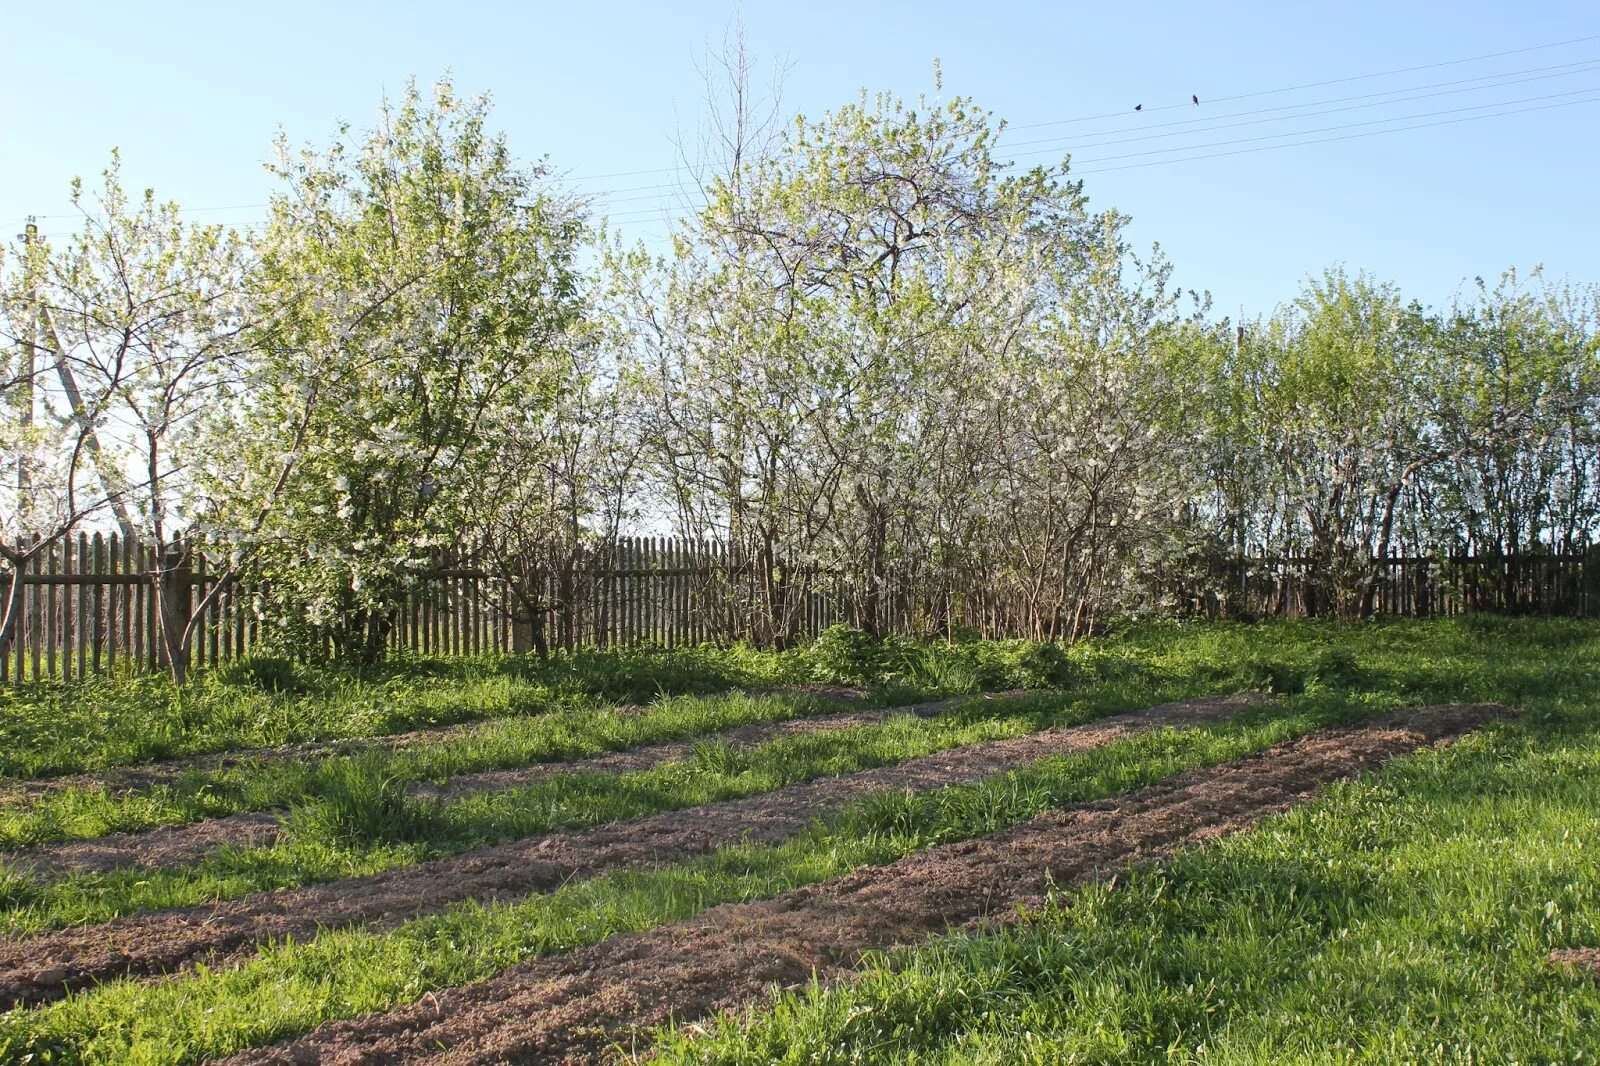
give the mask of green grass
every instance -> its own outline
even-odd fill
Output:
[[[395,1006],[435,989],[487,976],[517,961],[689,916],[718,902],[764,897],[938,843],[995,831],[1050,806],[1115,794],[1193,766],[1208,765],[1326,722],[1411,703],[1491,699],[1528,705],[1534,713],[1442,751],[1415,755],[1262,828],[1117,884],[1065,894],[1014,932],[948,939],[877,962],[859,984],[780,999],[745,1025],[726,1025],[695,1041],[664,1033],[665,1059],[726,1062],[1385,1061],[1582,1061],[1575,1051],[1598,1044],[1596,986],[1546,969],[1539,961],[1550,948],[1599,943],[1600,898],[1591,876],[1600,852],[1600,625],[1471,619],[1386,625],[1143,625],[1072,650],[1051,668],[1071,691],[1054,699],[1058,709],[1157,701],[1156,691],[1219,691],[1252,682],[1295,694],[1285,704],[1218,727],[1143,735],[958,790],[870,797],[779,847],[736,847],[668,869],[618,871],[509,904],[461,904],[382,934],[348,928],[269,948],[239,967],[149,983],[118,981],[49,1006],[0,1016],[0,1061],[190,1062],[291,1035],[328,1020]],[[387,796],[359,781],[327,825],[304,825],[306,849],[394,864],[455,838],[521,824],[519,804],[488,795],[464,802],[459,818],[410,823],[411,843]],[[881,691],[897,694],[992,684],[984,663],[1037,655],[1024,650],[866,649],[846,644],[838,656],[871,655]],[[679,769],[627,786],[632,799],[731,786],[752,774],[777,775],[851,754],[849,745],[783,759],[778,746],[738,753],[708,744]],[[544,794],[544,816],[615,799],[620,777]],[[108,881],[54,905],[92,909],[120,889]],[[872,742],[902,746],[897,723]]]
[[[174,870],[123,869],[103,874],[78,874],[47,882],[16,875],[0,882],[0,931],[17,934],[78,923],[103,921],[139,910],[192,905],[237,897],[259,890],[291,887],[377,872],[490,843],[764,793],[796,782],[888,765],[959,746],[1030,733],[1052,725],[1077,722],[1180,694],[1177,687],[1133,694],[1115,685],[1080,695],[1042,693],[1003,704],[982,701],[933,720],[897,715],[879,724],[779,738],[751,748],[703,745],[693,758],[626,773],[573,773],[447,802],[406,797],[384,763],[371,756],[337,762],[338,774],[324,774],[321,793],[289,812],[286,838],[270,847],[225,850],[200,863]]]
[[[798,697],[686,697],[658,700],[645,715],[623,715],[589,697],[568,695],[555,704],[529,704],[545,711],[480,723],[460,735],[420,742],[404,752],[380,751],[305,761],[262,762],[245,757],[227,768],[190,771],[174,781],[132,791],[79,785],[0,807],[0,848],[150,829],[246,811],[277,810],[350,794],[352,777],[386,782],[388,786],[556,759],[568,759],[719,731],[739,725],[818,713],[824,706]],[[1013,641],[989,645],[892,646],[874,666],[875,703],[896,704],[958,692],[1042,684],[1053,679],[1084,695],[1119,692],[1130,702],[1222,690],[1243,685],[1299,685],[1322,669],[1314,655],[1283,659],[1230,657],[1180,642],[1157,648],[1126,641],[1073,649],[1048,670],[1037,662],[1046,646]],[[813,667],[802,653],[786,653],[781,670],[769,664],[769,680],[786,672],[791,679],[836,675]],[[438,681],[432,701],[442,708],[469,683],[450,678]],[[600,679],[620,673],[633,659],[622,655],[606,669],[585,667]],[[513,691],[512,682],[499,676],[483,682]],[[471,677],[473,664],[455,664],[461,675]],[[309,720],[318,712],[300,711]]]
[[[361,674],[331,665],[312,667],[265,659],[228,664],[179,688],[161,675],[132,675],[119,670],[77,682],[0,686],[0,778],[29,778],[139,764],[156,760],[320,740],[358,739],[484,719],[533,715],[564,707],[580,709],[612,702],[642,703],[666,694],[703,694],[730,689],[812,682],[856,684],[877,690],[881,702],[906,703],[935,696],[1014,688],[1076,688],[1194,664],[1193,649],[1179,640],[1160,648],[1142,641],[1093,643],[1070,649],[1027,641],[924,645],[900,639],[877,644],[834,630],[810,646],[786,652],[704,646],[668,650],[619,649],[558,654],[545,663],[521,656],[438,658],[400,656]],[[1263,680],[1284,664],[1268,664]]]
[[[1529,717],[1482,731],[1454,746],[1401,759],[1379,775],[1337,785],[1322,799],[1252,831],[1110,885],[1063,893],[1014,931],[954,937],[876,960],[861,981],[779,998],[750,1022],[721,1024],[706,1035],[666,1034],[659,1047],[666,1063],[973,1063],[1590,1062],[1600,1048],[1600,983],[1554,970],[1542,961],[1552,948],[1600,945],[1600,704],[1600,627],[1475,619],[1466,623],[1353,630],[1347,636],[1398,692],[1469,698],[1501,696],[1530,706]]]
[[[251,671],[249,662],[213,672],[179,688],[160,674],[134,675],[119,670],[78,682],[0,686],[0,777],[29,778],[240,749],[312,741],[371,737],[480,719],[535,714],[559,706],[648,701],[664,694],[707,693],[726,689],[785,683],[796,678],[796,666],[775,653],[704,646],[667,652],[628,649],[558,654],[546,663],[524,657],[496,656],[451,659],[398,656],[378,668],[359,674],[333,666],[303,667],[281,662],[277,670]]]
[[[616,706],[578,703],[529,717],[507,718],[476,724],[457,734],[420,741],[401,750],[377,750],[308,760],[261,761],[245,757],[227,768],[189,771],[174,781],[135,791],[73,786],[43,795],[22,806],[0,809],[0,846],[13,847],[41,842],[137,831],[241,812],[283,809],[349,793],[353,779],[383,780],[394,786],[540,762],[562,761],[717,732],[749,724],[782,721],[840,709],[804,695],[734,696],[681,696],[658,699],[643,713],[623,714]]]
[[[512,903],[456,905],[437,915],[416,919],[385,935],[352,929],[324,933],[308,943],[273,946],[236,969],[190,975],[155,984],[123,980],[34,1011],[17,1011],[0,1018],[0,1056],[41,1055],[49,1062],[192,1063],[305,1031],[321,1022],[400,1005],[437,989],[485,977],[530,956],[560,951],[685,917],[719,903],[760,898],[843,874],[864,865],[887,862],[934,843],[969,838],[1011,825],[1049,807],[1113,795],[1194,766],[1213,764],[1325,723],[1372,710],[1368,701],[1326,694],[1299,697],[1286,708],[1266,707],[1225,725],[1143,734],[1083,753],[1051,759],[983,783],[923,794],[883,793],[864,799],[781,846],[732,846],[707,857],[658,870],[625,870]]]

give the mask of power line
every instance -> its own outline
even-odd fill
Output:
[[[1357,101],[1373,100],[1378,97],[1398,97],[1360,105],[1365,108],[1424,99],[1461,92],[1479,91],[1551,78],[1572,76],[1600,69],[1600,59],[1590,58],[1575,62],[1536,67],[1471,78],[1429,83],[1375,93],[1341,97],[1163,123],[1131,125],[1089,132],[1084,137],[1103,137],[1118,133],[1186,126],[1198,127],[1186,132],[1200,132],[1271,121],[1286,121],[1360,109],[1337,107],[1245,123],[1222,124],[1219,120],[1252,116]],[[680,183],[668,182],[597,190],[589,194],[592,198],[612,203],[631,202],[652,197],[615,197],[619,193],[671,191],[682,189]],[[1048,138],[1006,144],[1002,135],[997,147],[1012,148],[1042,144],[1059,144],[1064,148],[1097,146],[1079,141]],[[1105,143],[1125,143],[1177,135],[1172,133],[1148,133]],[[1443,86],[1467,86],[1446,92],[1426,93],[1420,91]],[[1543,75],[1539,77],[1513,78],[1522,74]],[[1399,96],[1406,93],[1417,93],[1412,96]],[[1487,84],[1467,85],[1474,82]]]
[[[1487,115],[1469,116],[1388,129],[1376,130],[1279,145],[1271,145],[1164,160],[1158,160],[1090,170],[1081,172],[1086,174],[1105,173],[1120,170],[1150,167],[1214,158],[1362,138],[1419,129],[1478,121],[1532,112],[1556,109],[1600,102],[1600,96],[1518,109]]]
[[[1464,64],[1600,40],[1600,34],[1596,34],[1503,51],[1376,72],[1212,98],[1207,102],[1220,103],[1244,99],[1250,99],[1313,88]],[[657,174],[675,173],[695,168],[681,165],[672,167],[646,169],[590,175],[567,175],[568,180],[579,181]],[[1125,109],[1120,111],[1074,117],[1008,127],[1015,130],[1037,128],[1110,118],[1125,118],[1129,112]],[[1192,106],[1186,103],[1150,107],[1145,113]]]
[[[1165,133],[1148,133],[1133,137],[1095,143],[1077,142],[1077,147],[1095,147],[1104,144],[1124,143],[1281,121],[1291,121],[1324,115],[1385,106],[1533,82],[1573,76],[1600,70],[1600,60],[1590,59],[1578,64],[1564,64],[1564,70],[1481,85],[1474,85],[1375,101],[1374,96],[1391,96],[1434,86],[1420,86],[1409,89],[1264,109],[1157,124],[1152,127],[1127,127],[1085,133],[1083,137],[1101,137],[1142,128],[1166,128],[1180,126],[1195,126],[1199,128]],[[1350,100],[1367,101],[1346,106],[1225,124],[1204,125],[1222,119],[1240,118],[1313,106],[1324,103],[1343,103]],[[1004,149],[1043,144],[1067,144],[1058,137],[999,145]],[[1440,85],[1455,85],[1459,82],[1444,82]]]
[[[1388,117],[1311,129],[1293,130],[1261,136],[1174,146],[1116,155],[1090,158],[1076,161],[1080,163],[1096,163],[1154,155],[1162,155],[1269,140],[1277,140],[1396,122],[1405,122],[1413,119],[1430,118],[1568,97],[1581,94],[1600,91],[1600,86],[1588,86],[1583,88],[1563,92],[1450,109]],[[611,218],[622,219],[632,216],[659,213],[661,206],[622,212]],[[1200,133],[1208,130],[1190,130],[1183,133]],[[1073,174],[1091,173],[1074,169]],[[1036,152],[1023,155],[1038,155],[1046,152]],[[1111,144],[1125,142],[1105,142]]]
[[[1169,133],[1145,133],[1114,141],[1069,144],[1062,140],[1061,147],[1095,147],[1197,133],[1273,121],[1294,121],[1338,112],[1431,98],[1457,92],[1476,91],[1544,79],[1538,77],[1504,80],[1520,74],[1538,74],[1548,71],[1565,71],[1544,75],[1552,78],[1584,73],[1594,69],[1599,60],[1586,59],[1574,62],[1433,83],[1374,93],[1293,104],[1156,125],[1156,129],[1174,126],[1192,126],[1196,128]],[[1412,72],[1447,67],[1600,40],[1599,34],[1502,51],[1365,74],[1347,76],[1302,84],[1208,99],[1208,103],[1257,98],[1329,85],[1342,84]],[[671,192],[683,190],[681,185],[669,182],[657,184],[596,191],[588,195],[591,202],[615,204],[665,199]],[[1251,122],[1217,123],[1218,119],[1240,118],[1254,115],[1392,96],[1440,87],[1462,85],[1471,82],[1488,82],[1493,83],[1436,93],[1431,93],[1351,107],[1337,107]],[[696,169],[692,166],[681,166],[583,176],[568,176],[567,180],[591,180],[634,175],[679,173]],[[1011,126],[1007,130],[1034,129],[1106,118],[1127,118],[1126,111]],[[264,202],[260,203],[213,206],[183,209],[186,214],[239,210],[252,210],[271,206]],[[1153,129],[1148,124],[1102,130],[1084,135],[1088,137],[1102,137],[1119,133]],[[1258,139],[1293,136],[1349,127],[1327,127],[1319,130],[1293,131]],[[642,196],[619,198],[615,194],[627,192],[654,192],[663,191],[661,196]],[[1192,106],[1186,103],[1147,108],[1145,113]],[[1052,143],[1056,139],[1046,138],[1002,147],[1020,147],[1032,144]],[[1213,146],[1204,144],[1166,149],[1161,151],[1181,151]],[[82,218],[81,214],[38,215],[42,218]],[[1372,121],[1400,121],[1429,115],[1410,115]],[[1027,156],[1051,154],[1050,150],[1023,153]],[[1523,102],[1518,100],[1480,106],[1490,107]],[[621,214],[642,214],[651,208]],[[1217,142],[1217,144],[1244,143],[1241,141]],[[1446,111],[1429,114],[1448,114],[1454,112]]]
[[[1156,127],[1189,126],[1194,128],[1157,133],[1142,133],[1131,137],[1096,141],[1066,141],[1050,138],[998,146],[1005,149],[1037,144],[1058,145],[1062,148],[1091,148],[1184,136],[1275,122],[1295,121],[1351,111],[1411,102],[1456,94],[1600,71],[1600,60],[1584,60],[1583,65],[1565,64],[1560,72],[1499,82],[1493,85],[1470,86],[1388,100],[1375,101],[1275,117],[1251,119],[1239,122],[1220,122],[1216,120],[1264,113],[1255,111],[1161,124]],[[611,205],[665,199],[675,191],[682,191],[682,185],[662,184],[596,192],[590,202]],[[1125,127],[1120,130],[1106,130],[1084,135],[1093,137],[1134,130],[1141,127]],[[613,192],[644,192],[644,195],[620,197],[609,194]],[[1374,121],[1398,121],[1419,116],[1407,115]],[[1482,106],[1494,106],[1526,100],[1496,101]],[[1288,136],[1298,132],[1321,132],[1313,131],[1289,131],[1279,136]],[[1342,99],[1369,100],[1369,95]],[[1394,92],[1411,92],[1407,89],[1372,95],[1390,95]],[[1286,108],[1270,108],[1263,111],[1280,111]],[[1042,150],[1027,156],[1048,154]],[[1460,82],[1445,82],[1439,84],[1454,85]],[[1291,107],[1314,106],[1309,103]]]
[[[1443,95],[1448,93],[1420,93],[1421,90],[1479,82],[1491,83],[1453,90],[1457,92],[1478,91],[1543,79],[1537,78],[1513,79],[1514,75],[1550,73],[1546,77],[1561,77],[1584,73],[1600,68],[1600,59],[1591,58],[1575,62],[1528,68],[1471,78],[1429,83],[1373,93],[1304,102],[1293,104],[1163,123],[1130,125],[1085,133],[1084,137],[1101,137],[1119,133],[1184,126],[1198,126],[1202,129],[1230,128],[1226,126],[1205,126],[1221,119],[1238,118],[1385,97],[1414,92],[1419,95],[1363,105],[1372,107]],[[676,181],[596,190],[588,195],[615,203],[614,194],[678,189],[682,187]],[[1056,137],[1005,144],[1003,134],[997,141],[997,147],[1011,148],[1042,144],[1090,146]],[[1353,108],[1331,108],[1326,110],[1283,116],[1282,120],[1314,117]],[[1172,134],[1147,134],[1127,140],[1151,139]],[[1006,130],[1026,128],[1012,126]]]
[[[1436,111],[1374,119],[1359,122],[1245,138],[1150,150],[1082,160],[1086,163],[1159,154],[1169,154],[1173,152],[1306,135],[1420,118],[1429,118],[1497,107],[1569,97],[1584,93],[1600,91],[1600,84],[1558,93]]]
[[[1326,86],[1464,64],[1600,40],[1600,34],[1451,60],[1423,64],[1371,73],[1324,80],[1273,89],[1209,98],[1209,102],[1220,103],[1297,91]],[[1014,127],[1018,129],[1034,128],[1114,117],[1126,117],[1126,110],[1098,115],[1059,120]],[[1146,113],[1190,106],[1187,102],[1148,108]]]
[[[1130,169],[1142,169],[1245,154],[1249,154],[1405,132],[1435,127],[1468,123],[1527,113],[1600,103],[1600,95],[1584,99],[1542,104],[1481,115],[1470,115],[1383,129],[1267,145],[1194,155],[1187,155],[1108,167],[1101,167],[1075,172],[1084,175],[1106,173]],[[656,217],[635,219],[636,224],[646,224],[678,221],[689,216],[682,213],[633,212],[633,214],[651,214]],[[1163,150],[1167,153],[1184,152],[1211,146],[1205,144]],[[1277,137],[1292,137],[1324,131],[1313,131],[1281,134]],[[1102,162],[1129,156],[1103,157]],[[1347,129],[1351,126],[1329,127],[1329,129]],[[1578,91],[1600,92],[1599,88]],[[1456,112],[1446,111],[1433,114],[1451,114]],[[1399,117],[1385,121],[1404,121]],[[1543,100],[1551,97],[1537,97],[1530,99]],[[1235,141],[1218,144],[1242,143]],[[1553,94],[1558,96],[1570,94]]]

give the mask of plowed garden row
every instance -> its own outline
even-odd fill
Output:
[[[896,707],[840,705],[860,696],[841,691],[708,698],[707,708],[625,710],[634,732],[568,737],[565,724],[473,725],[289,750],[246,752],[16,787],[13,816],[78,801],[136,820],[142,804],[168,803],[167,824],[96,836],[62,821],[51,839],[6,850],[0,948],[0,1059],[64,1062],[399,1063],[601,1062],[662,1047],[681,1057],[758,1062],[768,996],[842,984],[954,931],[982,937],[1025,925],[1052,900],[1241,832],[1391,761],[1516,719],[1516,685],[1494,682],[1508,699],[1436,702],[1402,694],[1452,691],[1446,682],[1396,684],[1371,676],[1281,696],[1250,690],[1132,706],[1126,689],[954,696]],[[285,775],[274,790],[231,795],[229,814],[177,804],[240,767]],[[1583,945],[1552,941],[1537,957],[1571,961],[1584,973]],[[286,789],[300,781],[326,790],[297,799]]]

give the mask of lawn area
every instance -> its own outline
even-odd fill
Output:
[[[1408,756],[1372,778],[1337,784],[1324,798],[1237,836],[1119,880],[1058,896],[1005,932],[959,936],[877,959],[859,981],[782,997],[747,1022],[668,1034],[660,1061],[705,1063],[1405,1062],[1588,1062],[1600,1047],[1600,982],[1546,964],[1550,950],[1600,944],[1600,631],[1590,624],[1482,621],[1451,625],[1388,626],[1336,634],[1395,689],[1422,698],[1499,698],[1524,706],[1529,714],[1444,749]]]
[[[1526,712],[1395,760],[1375,774],[1337,779],[1314,801],[1150,867],[1050,893],[1046,902],[982,928],[867,957],[860,976],[792,990],[738,1018],[709,1023],[688,1012],[664,1028],[620,1028],[608,1038],[682,1062],[1578,1061],[1599,1036],[1600,984],[1546,965],[1549,950],[1600,944],[1600,897],[1590,873],[1600,855],[1600,625],[1482,617],[1431,623],[1140,624],[1060,652],[1030,645],[860,646],[781,653],[700,653],[749,660],[764,686],[850,682],[867,694],[856,705],[908,704],[954,692],[1036,685],[1032,695],[977,699],[738,746],[714,739],[730,728],[788,728],[842,711],[808,693],[666,697],[636,715],[595,708],[597,731],[576,708],[530,711],[482,724],[500,740],[486,745],[477,733],[280,765],[241,762],[132,792],[52,792],[6,808],[14,827],[70,794],[98,795],[103,813],[167,802],[177,829],[212,809],[178,805],[207,781],[258,800],[213,809],[282,811],[286,836],[265,847],[228,849],[168,869],[10,877],[3,902],[11,947],[0,946],[0,984],[18,1005],[0,1018],[0,1057],[55,1062],[274,1061],[336,1039],[365,1041],[422,1004],[575,960],[738,907],[840,884],[871,870],[891,884],[899,863],[1027,828],[1049,812],[1129,795],[1337,728],[1358,728],[1402,708],[1455,701],[1510,704]],[[83,953],[130,920],[159,942],[161,923],[197,904],[249,935],[209,963],[103,964]],[[462,863],[463,891],[440,906],[362,913],[303,927],[261,923],[280,897],[315,918],[349,889],[410,876],[436,861]],[[438,801],[405,790],[420,782],[689,739],[646,768],[571,772]],[[583,863],[663,820],[696,832],[724,810],[759,834],[766,810],[798,803],[781,832],[747,841],[713,833],[703,850]],[[556,864],[549,885],[482,897],[469,889],[493,853]],[[1251,688],[1270,694],[1212,717],[1137,725],[1140,707]],[[915,767],[1060,735],[1060,748],[927,778]],[[88,982],[64,998],[27,991],[45,961],[74,966]],[[861,788],[807,811],[808,797],[861,779]],[[477,683],[446,677],[433,683],[439,707],[452,686]],[[904,787],[871,784],[868,775],[910,774]],[[309,786],[335,775],[360,787]],[[250,931],[293,928],[292,940]],[[250,794],[245,779],[275,782]]]

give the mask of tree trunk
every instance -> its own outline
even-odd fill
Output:
[[[158,557],[158,569],[153,576],[162,653],[173,681],[180,685],[186,681],[190,664],[190,651],[187,631],[192,612],[191,560],[188,551],[183,545],[163,546]]]
[[[21,561],[13,564],[11,577],[8,583],[3,610],[0,610],[0,663],[11,652],[19,622],[23,597],[23,567]]]

